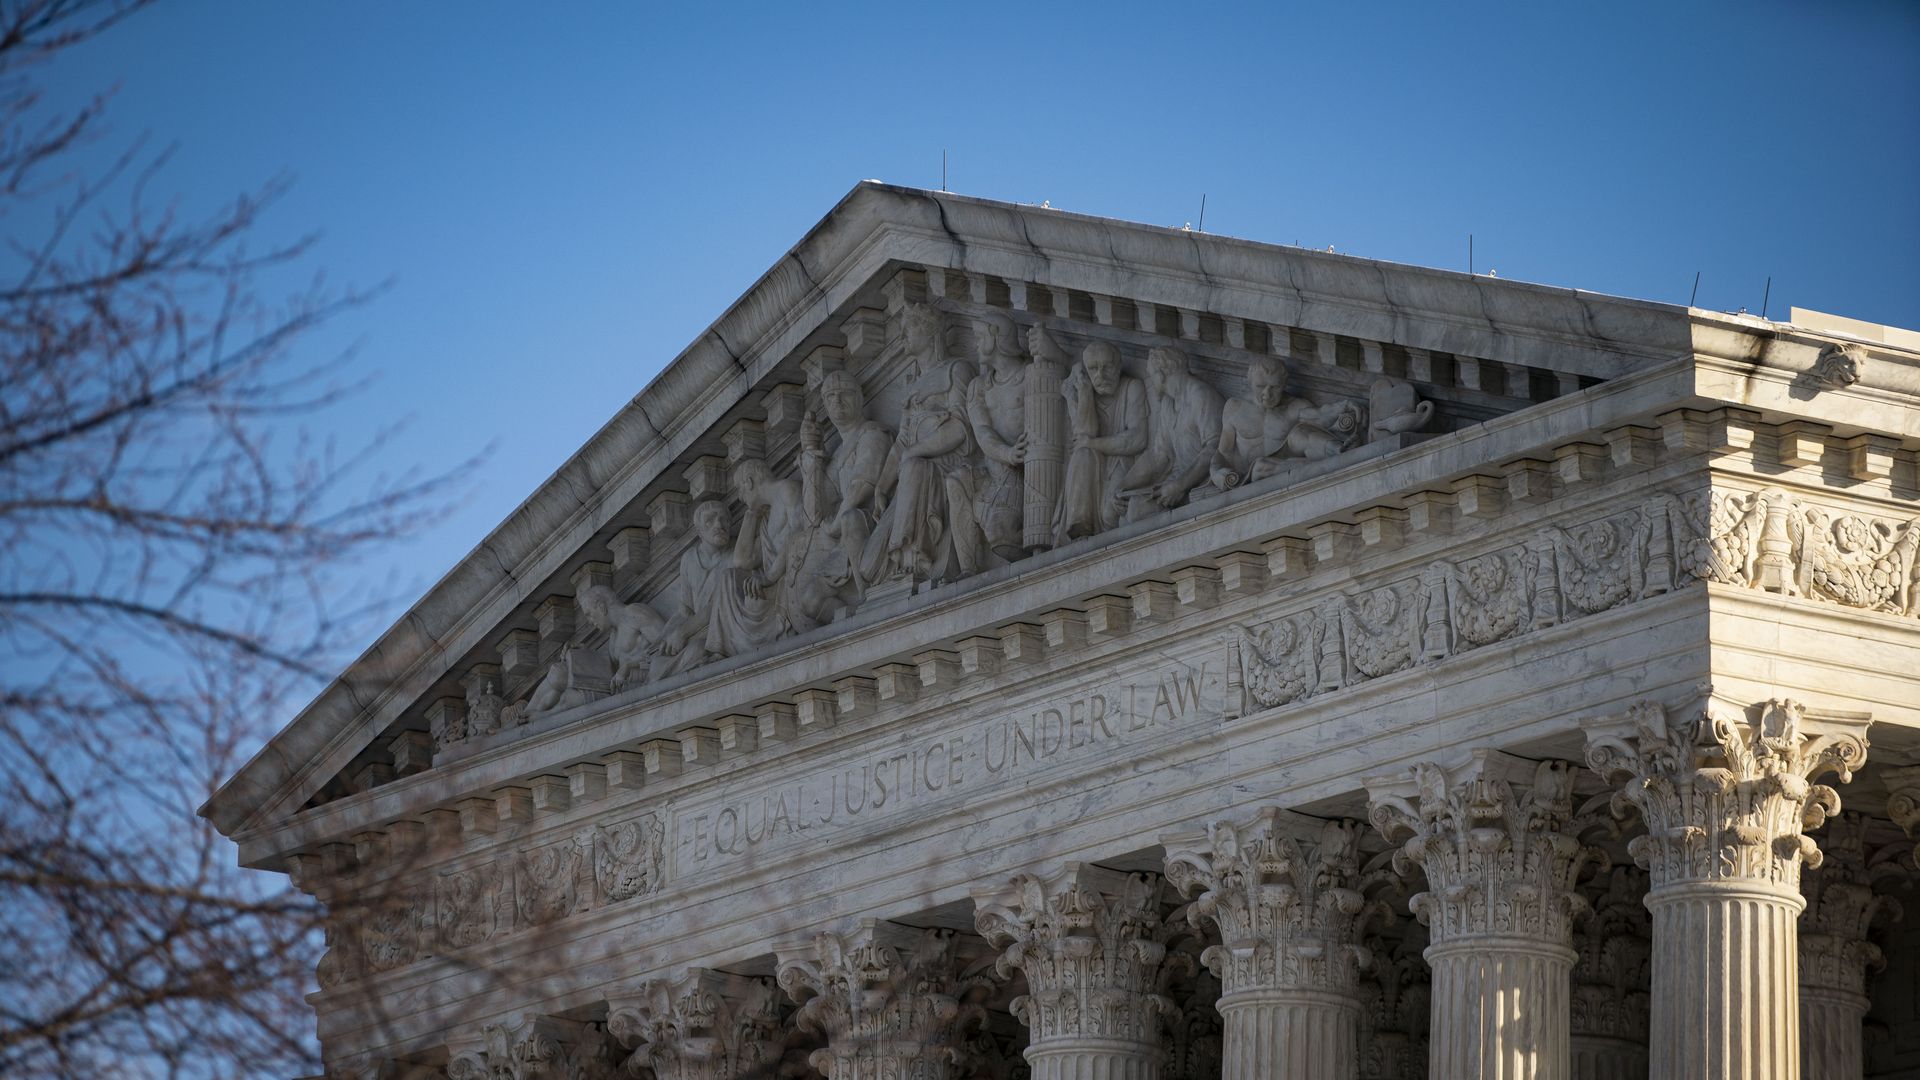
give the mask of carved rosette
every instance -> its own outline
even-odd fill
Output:
[[[877,1077],[911,1077],[920,1080],[956,1080],[966,1074],[968,1033],[983,1029],[986,1017],[982,1006],[963,1002],[968,987],[960,975],[955,933],[950,930],[915,930],[869,919],[849,935],[819,934],[807,948],[780,955],[777,983],[801,1006],[793,1019],[796,1026],[824,1037],[828,1045],[812,1054],[809,1063],[831,1080],[860,1080]]]
[[[478,1034],[449,1044],[448,1080],[611,1080],[616,1074],[614,1055],[604,1030],[594,1025],[547,1017],[529,1017],[510,1024],[486,1024]]]
[[[1488,936],[1526,939],[1565,947],[1570,940],[1573,920],[1587,909],[1574,884],[1589,863],[1605,862],[1605,855],[1565,831],[1572,812],[1572,766],[1560,761],[1533,763],[1483,750],[1465,767],[1450,771],[1428,762],[1416,765],[1409,776],[1367,780],[1372,824],[1390,841],[1401,844],[1393,863],[1404,874],[1416,865],[1426,873],[1430,888],[1412,898],[1410,908],[1430,930],[1435,947]]]
[[[1249,991],[1296,987],[1353,995],[1368,954],[1356,941],[1357,922],[1366,902],[1356,887],[1358,822],[1323,821],[1268,807],[1249,823],[1215,822],[1204,837],[1168,840],[1167,879],[1182,895],[1197,896],[1187,910],[1190,922],[1216,928],[1222,942],[1203,951],[1201,960],[1221,980],[1226,998]]]
[[[1759,705],[1757,719],[1714,702],[1710,694],[1685,711],[1671,711],[1654,702],[1637,703],[1623,715],[1587,722],[1587,764],[1619,788],[1613,803],[1618,816],[1637,809],[1646,824],[1646,833],[1630,842],[1629,853],[1650,873],[1653,891],[1681,883],[1736,882],[1765,885],[1796,897],[1801,867],[1820,865],[1820,849],[1803,833],[1840,810],[1837,792],[1812,780],[1832,771],[1844,782],[1866,759],[1865,717],[1809,719],[1798,702],[1775,699]]]
[[[644,984],[636,995],[608,1000],[608,1031],[621,1044],[635,1049],[623,1066],[629,1074],[648,1068],[658,1080],[729,1080],[772,1075],[782,1053],[779,1010],[774,982],[696,969],[674,981],[653,980]]]
[[[1161,1020],[1177,1011],[1170,1000],[1156,991],[1167,955],[1160,909],[1160,880],[1145,873],[1125,874],[1075,862],[1047,881],[1024,873],[996,895],[977,898],[976,925],[989,944],[1001,952],[996,968],[1005,976],[1017,969],[1025,975],[1029,993],[1014,1000],[1012,1010],[1030,1029],[1029,1059],[1040,1073],[1040,1059],[1055,1051],[1070,1051],[1089,1041],[1115,1047],[1128,1045],[1123,1055],[1158,1062],[1161,1057]]]

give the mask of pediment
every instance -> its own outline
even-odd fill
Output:
[[[1304,482],[1690,352],[1688,310],[867,182],[859,186],[250,762],[203,810],[226,834],[246,833],[427,769],[446,767],[607,705],[644,700],[1020,572],[1060,553],[1139,534],[1240,490]]]

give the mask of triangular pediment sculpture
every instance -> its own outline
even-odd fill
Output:
[[[203,811],[229,835],[285,821],[316,805],[356,796],[614,704],[650,700],[853,628],[869,628],[951,595],[1247,497],[1350,467],[1689,351],[1687,310],[866,182],[858,187],[213,798]]]

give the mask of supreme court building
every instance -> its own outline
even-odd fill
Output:
[[[314,1004],[330,1078],[990,1080],[1920,1077],[1920,907],[1912,836],[1920,827],[1920,335],[1807,311],[1775,322],[872,183],[860,184],[212,799],[204,810],[253,866],[283,871],[331,912]]]

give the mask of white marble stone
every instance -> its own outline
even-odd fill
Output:
[[[1008,1076],[1250,1077],[1569,1076],[1796,1076],[1817,1032],[1845,1034],[1873,984],[1809,982],[1796,937],[1809,823],[1838,805],[1831,775],[1863,770],[1874,829],[1920,828],[1920,783],[1878,763],[1920,764],[1919,355],[1901,342],[863,183],[207,805],[247,864],[286,871],[332,913],[314,1008],[331,1071],[352,1076],[600,1070],[631,1060],[659,1075]],[[1585,756],[1619,795],[1613,847],[1631,846],[1648,874],[1579,879],[1604,807],[1561,762]],[[1820,892],[1821,939],[1857,941],[1856,893]],[[1371,802],[1393,843],[1352,828]],[[1598,930],[1569,923],[1590,898]]]

